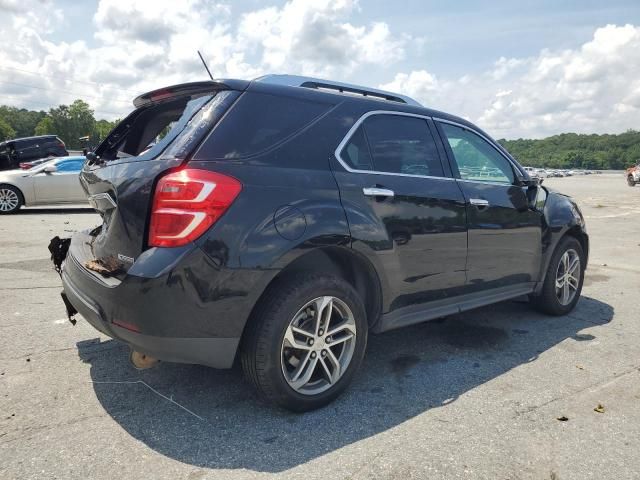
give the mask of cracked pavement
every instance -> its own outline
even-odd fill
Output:
[[[100,219],[88,209],[29,209],[18,215],[0,217],[0,479],[78,478],[231,479],[260,478],[405,479],[410,478],[563,479],[636,479],[640,477],[640,333],[637,308],[640,285],[640,187],[628,188],[620,174],[550,179],[545,184],[576,197],[584,211],[591,240],[591,257],[581,301],[571,316],[552,318],[533,312],[524,301],[507,302],[370,338],[366,359],[350,390],[335,403],[319,411],[297,416],[260,403],[238,368],[222,372],[199,366],[164,364],[140,373],[128,365],[128,348],[103,336],[79,317],[75,328],[68,323],[59,295],[60,281],[49,262],[47,247],[50,237],[97,225]],[[593,410],[598,404],[604,405],[604,414]]]

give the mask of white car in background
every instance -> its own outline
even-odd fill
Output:
[[[16,213],[23,206],[76,204],[88,202],[87,197],[79,182],[79,174],[85,160],[84,156],[57,158],[34,167],[28,170],[11,170],[0,172],[0,214]]]

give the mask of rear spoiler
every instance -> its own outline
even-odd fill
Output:
[[[242,80],[226,79],[219,80],[195,82],[180,84],[163,88],[148,92],[139,96],[134,99],[133,103],[136,108],[146,106],[170,98],[182,96],[197,96],[224,90],[245,90],[250,82]]]

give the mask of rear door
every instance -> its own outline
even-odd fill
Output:
[[[455,293],[466,284],[465,267],[467,251],[467,240],[464,198],[455,180],[448,176],[427,118],[398,112],[375,112],[364,116],[352,129],[335,154],[343,168],[335,168],[335,174],[349,223],[354,247],[372,259],[387,276],[389,293],[385,311],[441,299]]]
[[[445,143],[457,181],[464,194],[467,205],[468,233],[468,250],[467,271],[469,292],[536,281],[539,273],[541,254],[541,214],[529,208],[525,187],[518,185],[515,167],[511,162],[489,139],[469,127],[441,120],[438,124]]]
[[[38,139],[29,139],[31,140],[26,140],[15,143],[18,162],[34,159],[40,157],[40,143]]]

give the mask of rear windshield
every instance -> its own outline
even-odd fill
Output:
[[[245,157],[258,154],[282,143],[293,137],[331,108],[333,104],[285,96],[278,96],[253,92],[245,92],[219,125],[213,131],[199,150],[197,154],[198,159],[229,159]]]
[[[197,97],[181,97],[170,99],[152,105],[139,108],[118,124],[105,140],[96,150],[96,154],[106,161],[136,157],[140,160],[154,159],[164,153],[181,159],[189,154],[194,145],[198,143],[237,97],[239,93],[232,91],[222,91],[218,93]]]

